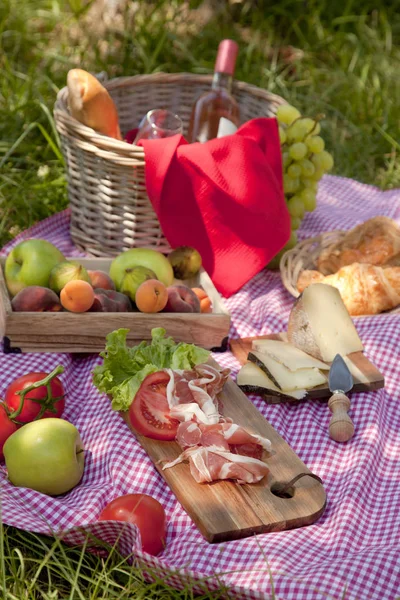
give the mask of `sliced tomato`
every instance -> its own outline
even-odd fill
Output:
[[[166,389],[170,376],[165,371],[160,371],[147,376],[142,383],[129,409],[129,417],[132,427],[139,433],[147,437],[159,440],[170,441],[175,439],[179,421],[171,417],[167,400]]]
[[[119,497],[110,502],[103,510],[99,517],[99,521],[109,520],[120,521],[124,521],[136,524],[140,532],[143,550],[153,555],[157,555],[165,548],[166,528],[166,515],[163,507],[157,500],[146,494],[128,494]]]

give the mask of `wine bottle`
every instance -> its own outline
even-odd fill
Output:
[[[238,103],[232,95],[233,77],[238,50],[238,44],[229,38],[220,42],[217,55],[211,89],[205,92],[198,98],[193,107],[189,127],[188,142],[205,142],[211,139],[234,133],[240,124],[240,116]]]

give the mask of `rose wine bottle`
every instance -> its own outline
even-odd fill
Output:
[[[239,107],[232,93],[233,77],[238,50],[237,43],[229,39],[224,39],[219,45],[214,71],[211,89],[203,93],[194,104],[190,120],[188,138],[189,142],[205,142],[211,139],[234,133],[240,124],[240,118]]]

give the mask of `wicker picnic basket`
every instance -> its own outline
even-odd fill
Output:
[[[68,110],[68,90],[66,86],[59,91],[54,109],[56,127],[59,134],[66,165],[69,199],[71,211],[71,237],[76,246],[93,256],[112,256],[132,247],[146,247],[168,252],[170,247],[162,232],[159,222],[146,193],[144,152],[142,148],[101,135],[72,118]],[[158,74],[118,78],[103,83],[115,101],[118,110],[122,135],[138,126],[139,121],[148,110],[155,108],[166,108],[178,114],[184,123],[184,134],[186,134],[192,106],[199,94],[210,88],[212,77],[184,73],[180,74]],[[258,117],[274,116],[277,107],[285,101],[281,98],[257,87],[243,82],[235,82],[234,94],[240,106],[242,122]]]

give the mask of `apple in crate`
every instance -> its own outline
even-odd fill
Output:
[[[11,250],[6,259],[5,266],[5,277],[8,290],[13,297],[25,287],[32,286],[36,286],[49,287],[49,281],[50,273],[54,266],[61,262],[66,260],[63,254],[51,243],[46,240],[32,238],[19,243],[16,247]]]
[[[19,429],[8,438],[4,445],[3,450],[9,481],[17,487],[26,487],[51,496],[63,494],[69,491],[77,485],[82,477],[84,469],[84,453],[83,446],[78,429],[71,423],[63,419],[55,418],[47,418],[28,423]]]

